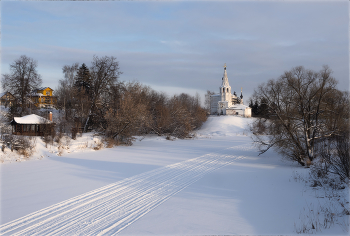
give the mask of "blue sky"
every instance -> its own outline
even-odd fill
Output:
[[[246,102],[257,85],[272,78],[276,78],[293,67],[301,65],[308,69],[319,70],[325,65],[329,65],[334,72],[333,76],[339,81],[339,89],[349,90],[349,1],[327,1],[321,2],[305,1],[223,1],[217,2],[203,1],[147,2],[113,1],[98,2],[46,1],[24,2],[1,1],[1,74],[9,73],[9,64],[22,55],[26,55],[38,61],[38,72],[42,75],[43,86],[56,87],[59,79],[63,78],[62,67],[77,62],[89,65],[94,55],[117,57],[122,73],[120,80],[125,81],[135,80],[148,85],[157,90],[172,94],[186,92],[193,95],[197,92],[204,97],[205,90],[218,92],[223,72],[223,64],[227,64],[228,78],[233,91],[239,92],[242,86]]]

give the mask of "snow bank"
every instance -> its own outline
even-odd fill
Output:
[[[46,145],[41,137],[37,136],[30,136],[32,137],[24,136],[14,136],[19,137],[27,137],[34,147],[30,150],[31,154],[29,156],[25,156],[20,154],[15,150],[11,151],[11,149],[5,146],[4,152],[0,151],[0,164],[18,163],[31,160],[39,160],[48,157],[55,157],[69,154],[70,153],[74,153],[93,152],[103,148],[102,137],[96,136],[92,133],[88,133],[76,138],[76,140],[71,139],[69,136],[63,136],[58,143],[49,141]]]
[[[47,157],[62,156],[71,153],[76,153],[94,151],[103,148],[102,142],[102,138],[94,135],[93,133],[86,133],[74,140],[67,136],[63,137],[59,143],[53,142],[46,145],[40,137],[32,137],[35,141],[35,147],[31,156],[27,157],[19,155],[16,151],[11,152],[10,148],[5,148],[5,152],[0,152],[0,163],[10,163],[41,159]],[[248,124],[254,121],[254,118],[244,118],[237,116],[210,116],[200,129],[197,132],[197,137],[199,138],[237,136],[247,136],[249,132]],[[142,141],[140,142],[169,142],[162,136],[149,135],[145,137],[137,137],[136,142]],[[37,118],[44,118],[34,115],[20,118],[32,122]],[[55,117],[59,117],[57,113]],[[156,145],[163,145],[159,143]]]
[[[203,125],[200,130],[197,131],[197,135],[202,136],[228,136],[247,135],[249,131],[249,129],[248,125],[254,121],[256,119],[252,118],[245,118],[237,116],[210,116],[206,122]]]
[[[46,148],[41,139],[37,137],[36,156],[45,155],[41,161],[26,161],[19,164],[1,164],[1,204],[0,223],[13,227],[10,222],[22,217],[39,216],[43,208],[62,210],[61,215],[52,210],[49,222],[33,217],[35,227],[22,229],[37,231],[43,222],[48,226],[46,234],[55,233],[50,227],[54,227],[58,230],[73,230],[71,234],[80,227],[88,230],[85,234],[96,234],[98,230],[117,229],[118,224],[122,227],[127,226],[120,235],[248,235],[272,235],[281,234],[294,235],[305,228],[305,232],[332,235],[349,235],[349,216],[342,214],[343,207],[334,198],[348,206],[349,193],[348,188],[338,190],[330,189],[329,194],[320,188],[309,186],[313,183],[308,181],[309,170],[293,163],[282,160],[277,153],[271,152],[259,156],[248,136],[247,125],[255,119],[232,116],[211,116],[197,133],[197,139],[168,141],[163,137],[151,135],[142,140],[140,136],[133,146],[121,146],[95,151],[93,147],[98,147],[99,138],[90,134],[85,134],[75,140],[62,140],[63,149],[50,145]],[[86,213],[65,221],[63,218],[74,211],[65,211],[66,203],[74,203],[77,209],[89,211],[92,217],[84,219]],[[327,228],[312,229],[312,224],[322,224],[325,221]],[[206,171],[215,163],[223,167],[210,171]],[[106,190],[103,195],[98,195],[101,189]],[[100,210],[102,218],[95,217]],[[198,180],[190,176],[201,175]],[[109,222],[111,227],[107,228],[104,222]],[[91,204],[103,203],[94,208]],[[92,200],[84,198],[88,193]],[[107,215],[114,211],[117,215]],[[1,224],[0,231],[6,227]],[[23,223],[32,223],[23,219]],[[131,213],[124,218],[125,213]],[[121,216],[118,222],[117,214]],[[120,204],[124,200],[126,205]],[[109,216],[113,217],[102,221]]]

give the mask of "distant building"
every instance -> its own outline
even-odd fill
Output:
[[[237,97],[236,93],[231,94],[231,87],[229,84],[226,69],[226,63],[224,66],[224,74],[222,78],[222,84],[219,88],[220,90],[220,94],[211,95],[210,98],[210,113],[212,114],[227,115],[238,115],[246,117],[251,117],[251,108],[247,106],[243,105],[243,100],[242,87],[241,89],[241,93],[240,97]]]
[[[18,135],[37,136],[43,136],[46,134],[50,134],[53,130],[54,124],[52,121],[52,114],[50,111],[49,118],[49,119],[44,118],[40,116],[33,114],[21,117],[14,117],[12,121],[11,120],[12,130],[12,134]]]
[[[52,89],[49,87],[44,87],[36,89],[29,95],[29,97],[34,105],[40,108],[50,108],[54,107],[57,103],[57,99],[56,97],[52,95],[53,89]]]
[[[16,103],[16,99],[15,96],[14,96],[9,92],[2,92],[4,93],[0,93],[0,105],[4,105],[3,106],[7,107],[11,106]]]

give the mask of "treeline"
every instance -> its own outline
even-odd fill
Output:
[[[207,118],[205,109],[201,107],[199,95],[193,96],[183,93],[170,97],[138,82],[124,82],[118,80],[121,73],[119,63],[115,57],[106,56],[102,57],[94,56],[90,65],[76,63],[62,67],[63,76],[54,92],[57,99],[56,109],[60,112],[55,119],[56,125],[55,134],[71,134],[74,139],[78,132],[88,132],[93,130],[104,136],[114,144],[131,144],[134,135],[154,134],[163,135],[170,139],[174,137],[181,138],[191,137],[192,131],[200,127]],[[43,116],[45,112],[28,102],[30,93],[42,85],[42,79],[37,70],[37,61],[24,55],[10,64],[10,73],[2,75],[2,86],[4,91],[8,91],[17,97],[19,102],[9,108],[8,117],[9,122],[15,116],[21,116],[34,113]]]
[[[267,101],[263,98],[259,98],[261,99],[259,101],[256,97],[253,103],[253,99],[250,99],[249,103],[249,107],[252,108],[252,116],[255,117],[263,117],[267,118],[268,114],[269,114],[268,109]]]
[[[349,103],[349,93],[336,89],[337,82],[332,76],[332,72],[330,68],[325,65],[322,70],[316,72],[300,66],[287,71],[277,79],[273,79],[258,86],[254,93],[251,104],[255,111],[252,111],[259,117],[251,128],[254,135],[254,141],[259,145],[261,154],[272,148],[287,158],[296,161],[303,166],[317,166],[317,175],[326,175],[330,173],[336,174],[343,180],[349,179],[350,172],[349,143],[350,128],[349,121],[350,104]]]
[[[132,136],[153,133],[159,135],[164,135],[169,138],[173,137],[182,138],[190,137],[192,131],[200,127],[207,118],[206,111],[200,106],[200,99],[198,95],[194,97],[184,93],[169,98],[166,94],[155,91],[148,86],[143,85],[138,82],[122,82],[117,80],[120,74],[118,63],[114,57],[104,57],[100,58],[95,56],[89,68],[84,64],[79,65],[78,63],[69,66],[67,65],[63,67],[64,79],[59,81],[59,85],[55,93],[58,99],[57,107],[64,112],[63,118],[59,125],[59,129],[69,132],[69,130],[86,132],[93,130],[102,134],[117,144],[132,144]]]

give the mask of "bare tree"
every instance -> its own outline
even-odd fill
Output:
[[[71,65],[63,65],[62,70],[64,77],[63,79],[59,80],[58,86],[55,91],[55,95],[57,96],[57,106],[63,113],[60,118],[57,122],[57,126],[60,130],[60,132],[69,133],[71,132],[73,127],[76,128],[75,126],[77,122],[76,118],[79,111],[80,113],[80,109],[77,109],[76,104],[80,101],[75,100],[76,90],[74,85],[75,81],[75,78],[77,74],[79,63],[74,63]]]
[[[102,57],[94,56],[91,64],[90,71],[92,88],[91,93],[91,104],[89,112],[89,115],[84,127],[84,131],[86,132],[87,128],[89,122],[94,123],[93,117],[97,118],[98,116],[97,111],[100,104],[102,95],[108,93],[110,88],[116,83],[119,76],[122,72],[119,71],[119,63],[114,56],[110,57],[106,56]]]
[[[78,70],[79,64],[80,63],[74,63],[70,66],[71,65],[65,65],[62,67],[62,71],[64,75],[64,79],[60,80],[59,79],[59,84],[57,88],[56,89],[55,94],[58,98],[58,106],[61,108],[70,108],[73,104],[74,88],[75,78]]]
[[[22,54],[19,59],[15,60],[10,66],[10,74],[3,74],[2,81],[2,88],[12,93],[20,99],[20,103],[22,106],[20,113],[22,116],[23,109],[25,106],[27,98],[31,91],[41,85],[42,81],[41,77],[38,73],[36,67],[37,69],[37,61]]]
[[[69,87],[73,87],[74,83],[75,83],[75,79],[78,72],[79,64],[77,61],[76,63],[73,63],[70,67],[69,65],[65,65],[62,67],[62,71],[64,75],[64,80],[65,78],[66,83]]]
[[[164,134],[168,128],[169,126],[169,116],[170,118],[169,110],[167,106],[168,96],[164,93],[160,93],[153,91],[150,93],[149,100],[150,100],[149,105],[149,112],[150,110],[152,120],[150,124],[150,129],[154,132],[160,136]]]
[[[123,144],[132,145],[132,136],[144,133],[144,128],[149,126],[150,118],[150,114],[147,108],[147,99],[141,97],[147,96],[150,89],[146,86],[142,86],[138,83],[121,83],[112,87],[113,91],[110,97],[114,98],[105,114],[104,118],[106,119],[107,126],[105,132],[106,136],[115,140],[119,144]]]
[[[324,174],[330,172],[339,176],[342,181],[344,181],[350,177],[350,152],[349,148],[350,128],[349,118],[350,106],[350,100],[349,93],[347,92],[336,91],[331,98],[327,101],[329,109],[333,111],[332,114],[324,118],[327,122],[327,129],[332,130],[339,130],[336,135],[330,136],[323,139],[316,144],[316,149],[319,154],[321,158],[322,165],[316,170],[322,170]]]
[[[201,126],[203,122],[207,119],[206,112],[200,105],[199,95],[194,97],[184,93],[173,97],[169,99],[165,94],[155,92],[150,88],[137,82],[131,82],[127,83],[118,83],[111,87],[108,96],[103,99],[102,106],[109,108],[103,113],[106,125],[101,127],[107,137],[112,138],[119,143],[124,143],[131,144],[132,136],[153,133],[181,138],[185,138],[190,136],[191,131]]]
[[[207,118],[205,109],[200,106],[200,102],[198,97],[193,97],[187,94],[182,93],[182,94],[173,97],[168,101],[167,106],[168,111],[167,128],[167,132],[171,135],[179,138],[183,138],[190,137],[192,131],[198,128],[205,122]]]
[[[260,119],[253,128],[253,132],[255,132],[255,141],[260,144],[261,152],[263,153],[273,146],[283,155],[292,159],[303,165],[312,161],[316,157],[315,148],[315,144],[319,140],[336,135],[340,132],[339,127],[334,126],[330,130],[327,117],[333,117],[335,111],[331,106],[327,105],[336,91],[335,87],[337,83],[335,79],[331,76],[332,71],[326,66],[318,73],[299,66],[287,71],[278,80],[270,80],[267,84],[263,84],[259,86],[254,95],[255,97],[265,101],[268,109],[270,119],[263,123]],[[263,140],[263,136],[260,136],[256,129],[265,130],[268,135],[268,140]],[[261,124],[265,124],[265,128],[261,129]]]

